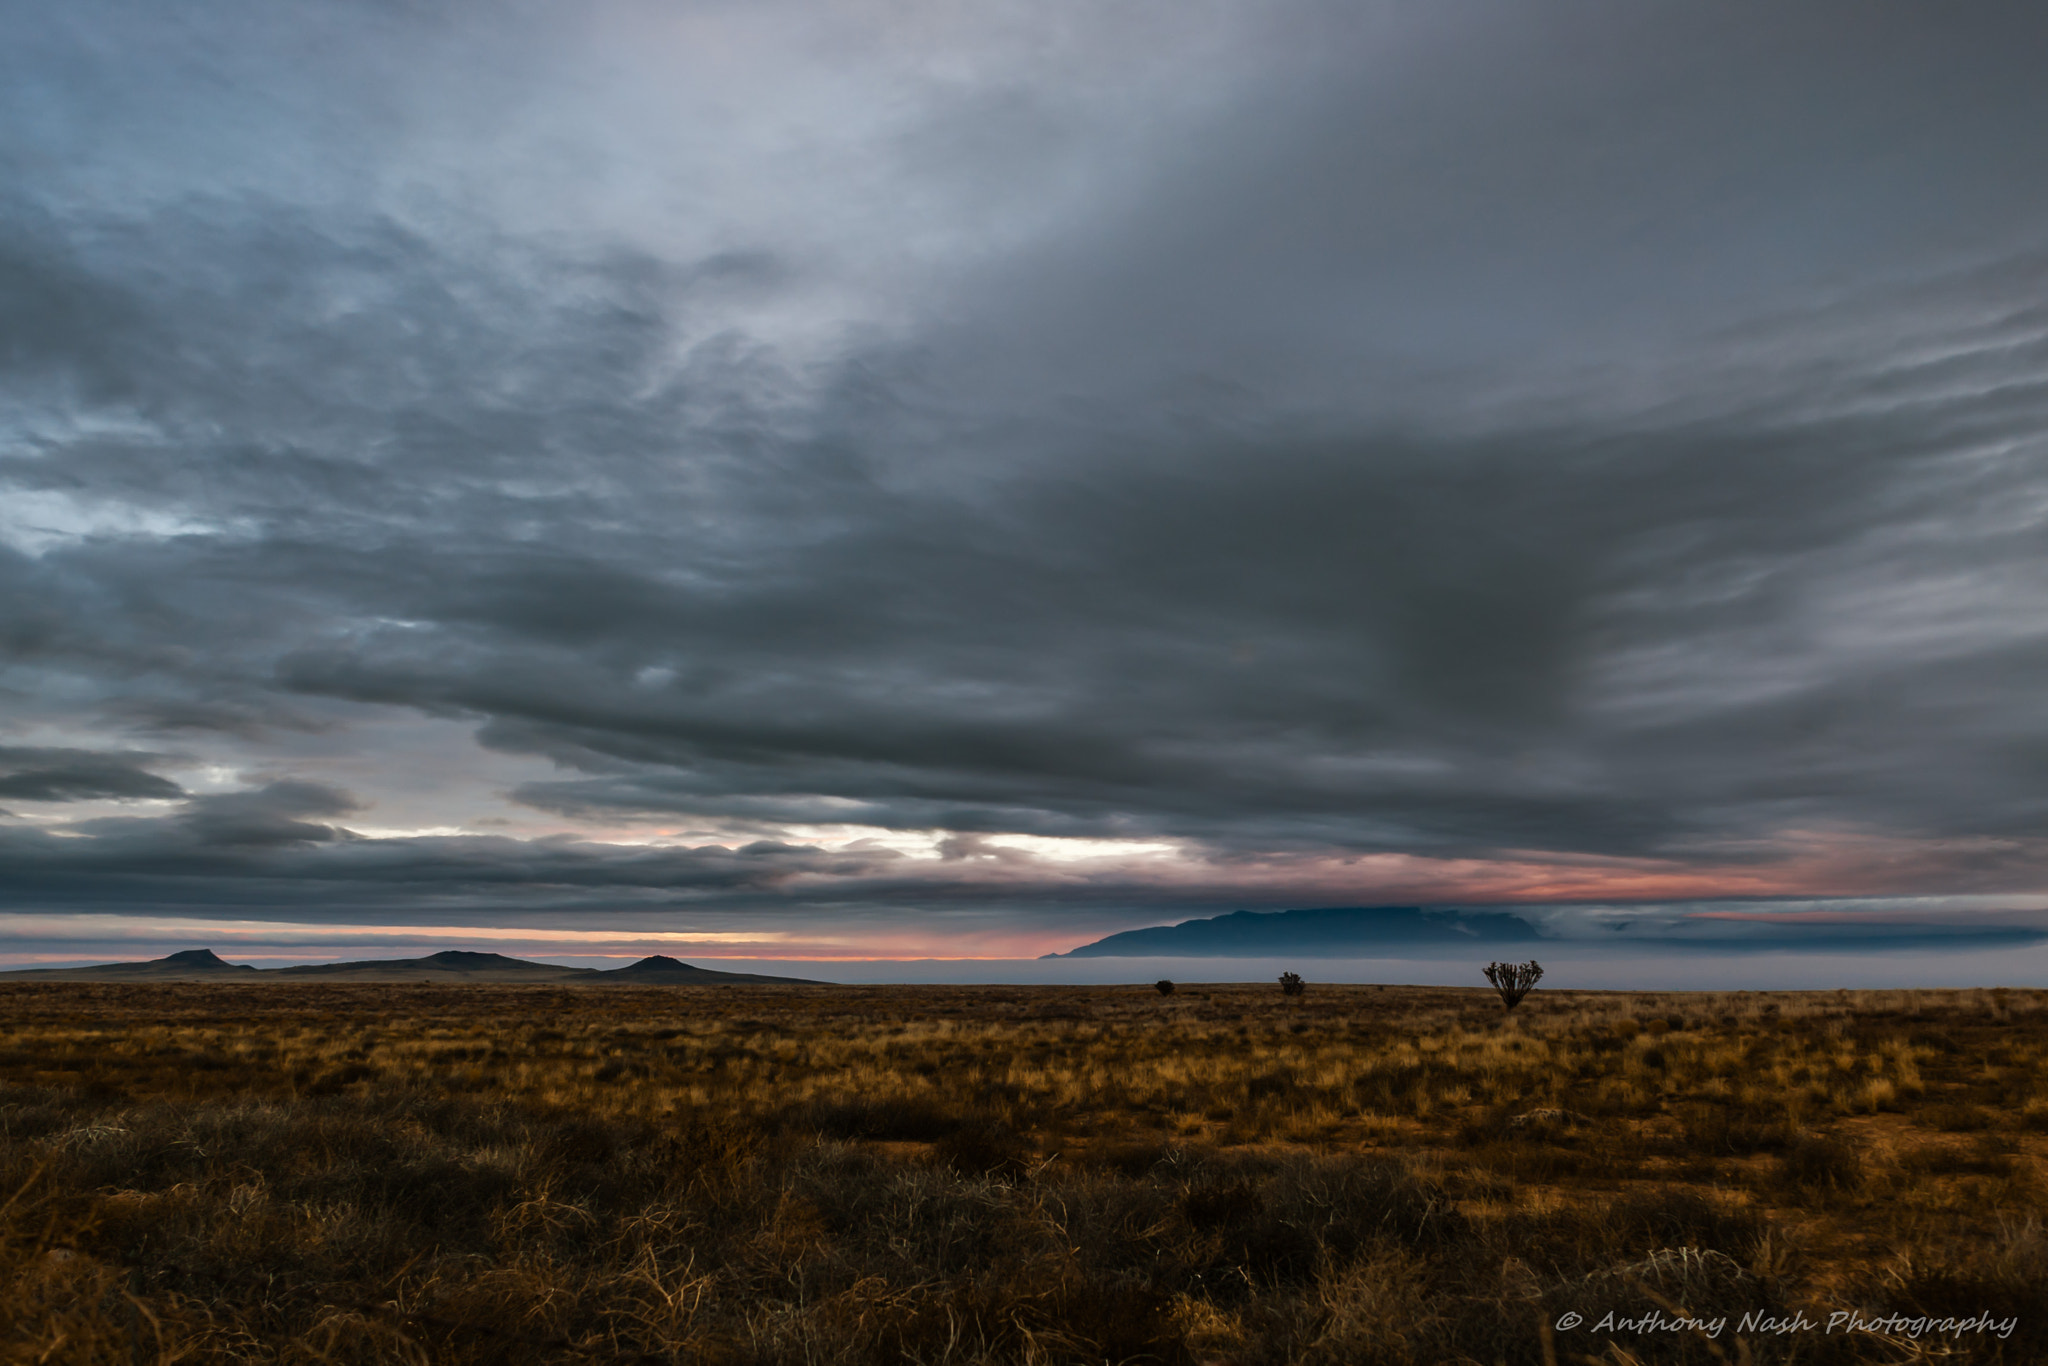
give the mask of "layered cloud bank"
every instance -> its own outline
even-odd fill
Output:
[[[2037,907],[2048,882],[2047,564],[2048,106],[2040,16],[1825,4],[1738,21],[1707,6],[1043,6],[963,12],[906,3],[481,7],[6,5],[0,88],[0,868],[22,956],[67,956],[88,927],[187,919],[413,930],[716,935],[747,956],[1035,956],[1121,929],[1244,907],[1915,897],[1928,917]]]

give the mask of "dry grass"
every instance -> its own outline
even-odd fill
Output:
[[[2030,1362],[2047,1360],[2048,994],[2019,992],[1652,994],[1540,992],[1505,1018],[1489,992],[1396,988],[1123,988],[415,988],[35,985],[0,986],[0,1284],[0,1361],[940,1363],[1011,1362]],[[2018,1317],[2011,1335],[1739,1330],[1742,1315],[1847,1312]],[[1723,1332],[1590,1330],[1605,1312],[1730,1318]],[[1567,1309],[1589,1318],[1574,1332],[1545,1331]]]

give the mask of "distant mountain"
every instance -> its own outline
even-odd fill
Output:
[[[1343,957],[1368,957],[1418,948],[1507,949],[1544,940],[1534,927],[1520,916],[1498,912],[1464,914],[1422,907],[1372,907],[1287,910],[1275,912],[1239,911],[1220,916],[1118,933],[1062,954],[1048,954],[1046,958],[1111,957],[1266,957],[1284,954],[1318,954]]]
[[[622,985],[684,985],[697,983],[748,982],[766,984],[825,985],[814,980],[703,969],[663,955],[654,955],[622,968],[603,971],[598,975]]]
[[[29,969],[0,973],[0,977],[33,977],[45,980],[218,980],[251,979],[259,975],[259,970],[251,966],[226,963],[209,949],[193,949],[174,953],[162,959],[66,969]]]
[[[450,950],[415,959],[367,960],[294,966],[273,970],[280,977],[359,981],[445,981],[566,982],[600,975],[596,970],[530,962],[488,952]]]
[[[32,978],[40,980],[101,981],[151,980],[272,982],[305,981],[360,983],[509,983],[647,986],[715,984],[827,985],[813,980],[703,969],[665,956],[652,956],[620,969],[604,970],[537,963],[488,952],[450,950],[415,959],[367,960],[266,969],[226,963],[210,950],[194,948],[156,960],[65,969],[35,969],[0,972],[0,978]]]
[[[1714,952],[1848,951],[2022,947],[2048,943],[2048,930],[2029,923],[1957,923],[1764,915],[1734,911],[1685,914],[1606,923],[1600,938],[1556,938],[1543,934],[1519,915],[1499,911],[1464,913],[1424,907],[1369,907],[1235,913],[1119,933],[1048,958],[1141,957],[1432,957],[1447,951],[1508,956],[1539,943],[1598,950],[1628,945]]]

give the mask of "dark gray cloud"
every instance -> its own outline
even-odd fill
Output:
[[[119,5],[60,20],[14,6],[24,38],[0,77],[0,486],[0,687],[9,725],[0,796],[28,802],[186,798],[175,813],[5,826],[7,869],[25,905],[470,906],[805,908],[1344,902],[1377,898],[1388,857],[1440,861],[1402,886],[1475,901],[1487,866],[1609,871],[1619,895],[2033,891],[2046,874],[2048,251],[2043,21],[2027,13],[1822,5],[1738,22],[1708,7],[1586,4],[1537,15],[1502,6],[1107,11],[1069,26],[1013,15],[820,64],[805,7],[602,7],[575,24],[556,16],[200,6],[180,25]],[[555,841],[397,809],[420,760],[349,739],[392,712],[475,730],[475,802],[560,831]],[[1179,865],[1068,873],[985,836],[1179,842]],[[697,62],[709,33],[747,70],[724,103],[639,62]],[[927,860],[823,826],[956,837]]]
[[[349,795],[328,786],[301,781],[284,780],[269,783],[259,789],[208,795],[196,798],[177,823],[200,847],[259,848],[329,842],[344,837],[345,831],[337,827],[309,821],[305,817],[345,815],[358,807]]]
[[[90,799],[175,799],[187,795],[179,785],[149,771],[148,765],[161,756],[145,753],[0,746],[0,797],[41,802],[72,802]]]

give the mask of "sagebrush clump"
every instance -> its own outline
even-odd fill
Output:
[[[1487,980],[1493,985],[1503,1004],[1504,1009],[1512,1009],[1524,999],[1542,977],[1543,971],[1539,963],[1532,960],[1525,963],[1491,963],[1483,970]]]

